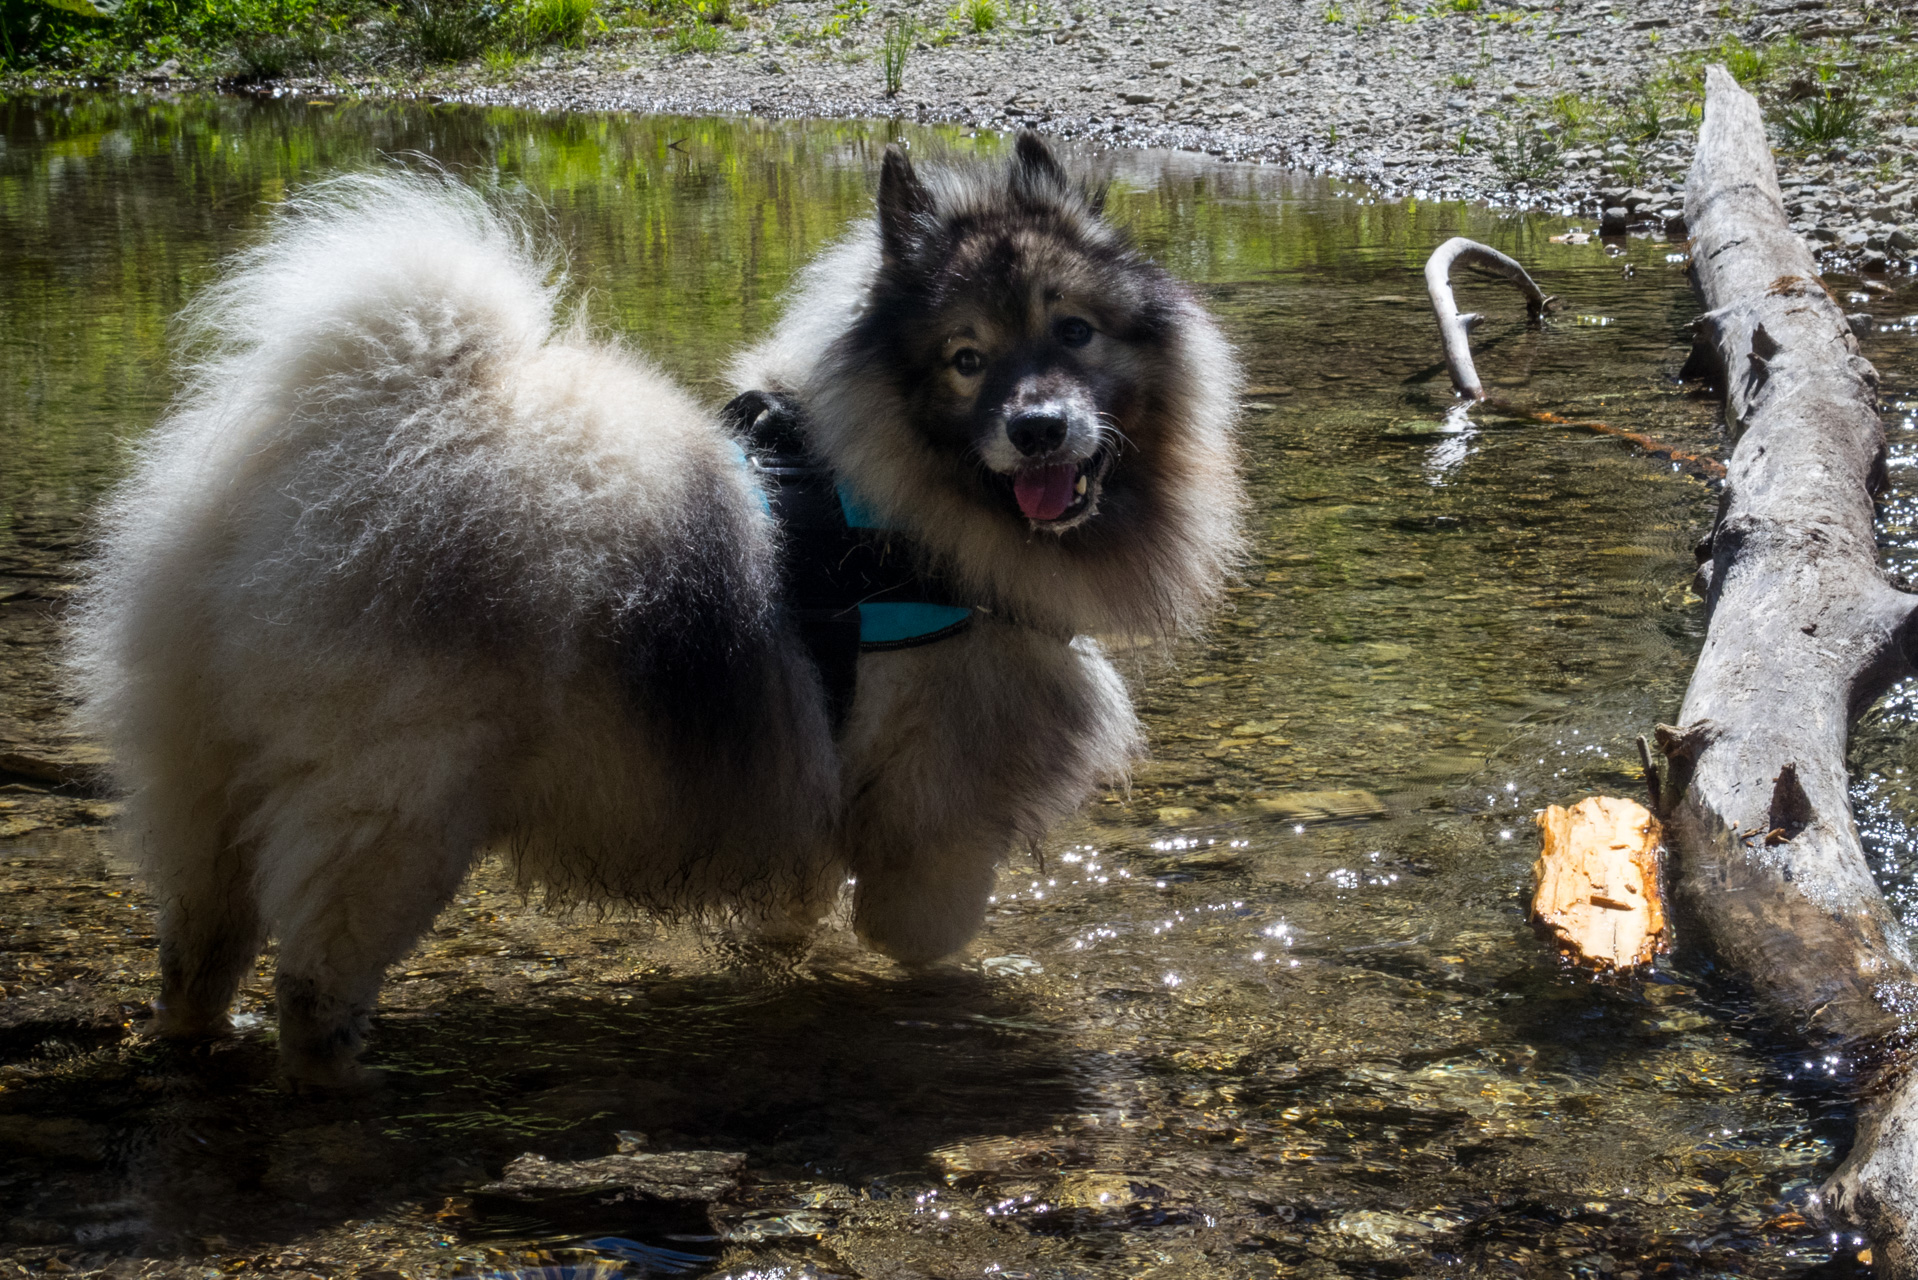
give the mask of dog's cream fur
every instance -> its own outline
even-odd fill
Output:
[[[132,474],[106,506],[96,568],[75,613],[70,651],[85,721],[108,741],[128,802],[123,827],[161,905],[162,1034],[216,1034],[266,935],[278,936],[282,1060],[293,1078],[329,1085],[348,1080],[385,967],[405,956],[487,845],[509,849],[524,879],[570,899],[622,902],[670,915],[733,914],[770,929],[807,929],[851,874],[860,934],[891,956],[922,961],[958,950],[979,928],[996,865],[1128,768],[1142,741],[1120,679],[1082,630],[1164,630],[1215,593],[1229,528],[1183,586],[1184,608],[1078,609],[1099,588],[1062,581],[1055,566],[1028,597],[1065,600],[1040,627],[989,613],[961,636],[925,648],[863,655],[851,718],[835,743],[815,673],[779,613],[772,525],[735,442],[672,382],[623,349],[555,319],[562,282],[521,227],[451,181],[386,175],[338,180],[299,198],[191,311],[198,356],[181,399],[139,447]],[[831,396],[802,371],[830,356],[793,341],[794,325],[830,336],[860,304],[857,237],[802,288],[784,338],[785,381]],[[833,459],[890,506],[903,495],[870,459],[850,447]],[[1203,357],[1229,376],[1230,359],[1201,315]],[[1209,407],[1215,445],[1229,466],[1228,412]]]

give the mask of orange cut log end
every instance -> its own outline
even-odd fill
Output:
[[[1660,876],[1662,829],[1653,814],[1635,801],[1610,797],[1590,797],[1569,808],[1551,805],[1538,815],[1544,846],[1534,868],[1536,888],[1532,906],[1532,921],[1575,961],[1603,970],[1625,971],[1648,963],[1670,947]]]

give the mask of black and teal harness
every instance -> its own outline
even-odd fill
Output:
[[[941,580],[923,571],[921,559],[902,533],[885,528],[864,503],[807,447],[800,411],[788,398],[751,390],[730,401],[723,413],[742,438],[750,467],[759,480],[782,536],[782,578],[787,611],[822,677],[835,733],[842,725],[853,701],[859,653],[916,647],[952,637],[970,625],[976,607],[960,603]]]

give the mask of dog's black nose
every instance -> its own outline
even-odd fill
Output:
[[[1029,456],[1041,455],[1053,451],[1063,444],[1067,435],[1067,423],[1063,416],[1047,411],[1026,411],[1018,414],[1008,421],[1006,430],[1011,443],[1023,454]]]

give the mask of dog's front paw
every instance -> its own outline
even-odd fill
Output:
[[[968,877],[978,883],[947,882],[933,887],[917,877],[861,877],[854,890],[854,925],[859,937],[866,945],[905,965],[927,964],[959,952],[982,928],[992,877],[990,867],[983,878]]]
[[[204,1040],[225,1038],[235,1034],[233,1025],[226,1011],[210,1012],[190,1007],[169,1006],[166,1001],[156,999],[152,1005],[152,1016],[143,1030],[149,1035],[166,1040]]]

